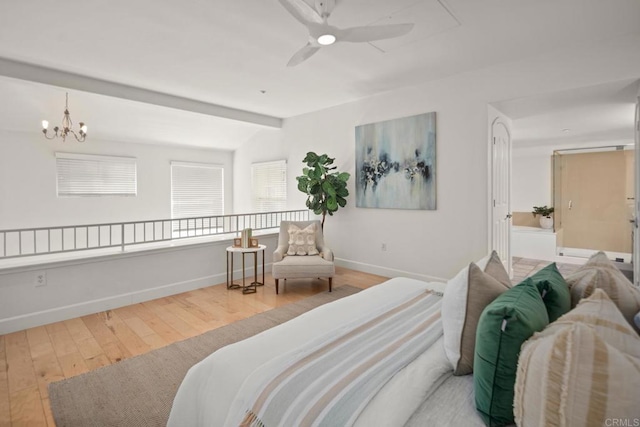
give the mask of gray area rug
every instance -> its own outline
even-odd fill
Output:
[[[56,426],[165,426],[177,390],[189,368],[223,346],[242,340],[293,318],[318,306],[358,292],[359,288],[346,285],[335,288],[331,293],[325,292],[285,306],[273,309],[148,353],[68,379],[49,384],[49,395]]]

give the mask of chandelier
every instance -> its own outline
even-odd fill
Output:
[[[87,126],[83,122],[79,122],[80,129],[77,134],[72,128],[72,122],[68,108],[68,93],[66,93],[66,100],[64,114],[61,127],[55,126],[51,135],[48,131],[49,122],[46,120],[42,120],[43,133],[47,139],[53,139],[60,136],[64,142],[69,134],[72,134],[78,142],[84,142],[87,135]]]

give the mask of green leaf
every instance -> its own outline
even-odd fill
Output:
[[[314,163],[312,162],[316,162],[318,157],[316,153],[312,152],[308,152],[303,160],[303,162],[310,163],[308,162]]]
[[[350,174],[346,172],[343,172],[338,175],[338,179],[346,183],[350,177]]]
[[[335,197],[330,197],[327,201],[327,208],[329,212],[336,211],[338,208],[338,203]]]
[[[345,198],[338,196],[336,198],[337,202],[340,207],[345,207],[347,202]]]
[[[335,198],[336,194],[336,191],[333,186],[332,186],[330,181],[324,181],[322,185],[323,190],[330,196]]]

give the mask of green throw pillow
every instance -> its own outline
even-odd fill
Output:
[[[522,344],[536,332],[545,328],[549,322],[547,311],[538,289],[532,280],[529,278],[501,294],[485,308],[480,317],[477,330],[473,372],[476,407],[487,426],[502,426],[514,423],[513,405],[514,401],[514,389],[518,358]]]
[[[571,307],[571,295],[568,285],[561,274],[558,270],[554,262],[530,277],[539,289],[549,317],[549,322],[553,322],[560,317],[570,311]]]

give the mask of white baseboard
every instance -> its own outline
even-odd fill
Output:
[[[205,287],[226,282],[226,272],[207,276],[124,294],[117,295],[40,311],[8,318],[0,319],[0,335],[57,322],[121,307],[194,290]],[[242,269],[234,270],[234,279],[236,283],[242,280]],[[245,268],[246,279],[253,278],[253,268]],[[265,272],[270,271],[271,265],[269,262],[265,267]],[[258,274],[261,275],[261,267],[259,266]]]
[[[397,277],[407,277],[428,282],[437,282],[446,283],[448,279],[412,272],[379,266],[340,258],[336,258],[334,263],[338,266],[368,273],[392,278]]]

